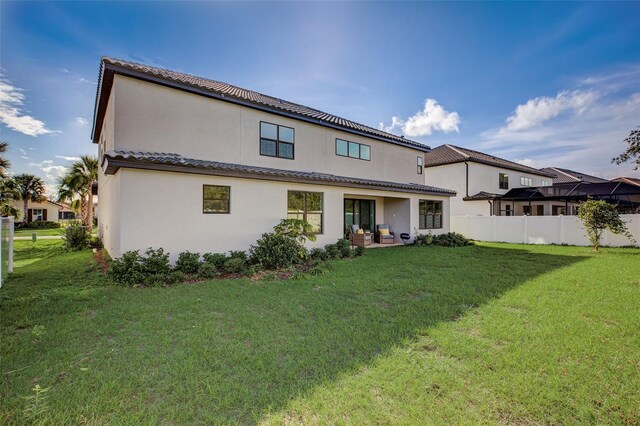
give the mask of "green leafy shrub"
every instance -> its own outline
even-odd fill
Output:
[[[596,200],[590,199],[579,204],[577,214],[582,222],[590,242],[594,251],[598,251],[602,235],[606,229],[615,234],[620,234],[625,235],[632,243],[636,242],[628,230],[626,224],[621,218],[619,213],[615,206],[603,200]]]
[[[327,244],[324,249],[326,253],[328,259],[336,259],[340,257],[340,253],[337,246],[334,244]]]
[[[84,227],[80,226],[70,226],[65,228],[63,238],[67,249],[76,251],[85,249],[89,247],[90,237],[89,233]]]
[[[321,248],[314,248],[310,250],[309,257],[314,260],[323,261],[328,260],[329,258],[327,251]]]
[[[414,243],[416,246],[420,246],[431,245],[433,242],[433,235],[430,231],[426,234],[421,234],[416,230],[414,238]]]
[[[166,285],[170,279],[171,273],[168,274],[153,274],[145,276],[143,280],[143,284],[148,287],[153,287]]]
[[[215,267],[213,263],[205,262],[204,262],[200,264],[200,265],[197,272],[198,277],[205,279],[213,278],[217,276],[218,271],[216,267]]]
[[[278,225],[274,226],[273,230],[275,234],[292,238],[294,238],[302,247],[307,240],[312,241],[316,241],[316,237],[311,224],[302,219],[283,219]]]
[[[194,274],[198,271],[200,264],[200,254],[187,251],[180,253],[176,262],[175,267],[176,270],[184,272],[186,274]]]
[[[171,270],[169,259],[169,253],[165,253],[162,248],[156,249],[149,247],[145,252],[144,256],[141,256],[140,261],[140,268],[142,273],[146,276],[157,274],[167,275]]]
[[[177,284],[185,282],[187,278],[186,274],[181,271],[174,270],[174,271],[169,272],[171,273],[165,275],[165,283],[168,284]]]
[[[358,257],[363,256],[365,253],[365,247],[361,246],[356,246],[354,250],[354,255]]]
[[[247,257],[247,253],[244,251],[239,251],[231,250],[233,251],[229,251],[228,258],[233,259],[240,259],[246,262],[248,260]]]
[[[247,265],[246,261],[240,258],[230,258],[226,260],[223,266],[223,271],[230,274],[241,273],[246,269]]]
[[[90,248],[101,249],[103,248],[103,243],[101,239],[102,238],[96,237],[92,237],[89,242],[89,246]]]
[[[52,221],[36,220],[28,223],[20,222],[16,223],[16,228],[27,229],[54,229],[62,227],[59,222]]]
[[[352,252],[349,241],[343,238],[338,240],[335,244],[337,250],[340,258],[347,258],[352,257]]]
[[[221,270],[222,269],[224,264],[227,259],[226,255],[222,253],[204,253],[203,258],[204,262],[207,263],[212,264],[217,270]]]
[[[433,245],[445,247],[461,247],[470,245],[474,244],[468,239],[459,233],[452,232],[444,234],[438,235],[432,237]]]
[[[280,269],[290,267],[298,263],[302,260],[300,254],[302,248],[296,239],[287,236],[274,233],[264,233],[260,239],[250,249],[250,255],[251,263],[259,265],[265,269]]]
[[[123,253],[121,257],[113,260],[109,270],[109,274],[115,282],[129,286],[140,283],[144,280],[145,276],[141,270],[141,260],[138,250],[134,251],[130,251]]]

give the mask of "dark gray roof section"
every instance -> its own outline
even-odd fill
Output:
[[[402,183],[365,179],[312,172],[294,171],[211,161],[186,158],[173,153],[136,152],[130,151],[108,151],[102,163],[106,162],[106,174],[115,174],[120,167],[210,175],[291,182],[371,189],[448,196],[453,196],[457,193],[451,190],[411,183]]]
[[[563,168],[555,167],[546,167],[546,168],[539,169],[552,175],[553,175],[553,184],[576,183],[582,182],[583,183],[600,183],[607,182],[607,180],[602,178]]]
[[[428,152],[430,148],[426,145],[327,113],[308,107],[214,80],[132,62],[108,57],[102,58],[95,105],[92,135],[92,140],[97,143],[106,108],[114,74],[120,74],[213,98],[224,101],[230,102],[308,122],[329,127],[395,144],[417,149],[424,152]]]
[[[501,197],[504,200],[537,200],[550,199],[573,200],[584,200],[589,198],[602,199],[612,199],[620,201],[625,201],[624,197],[640,195],[640,187],[623,182],[606,181],[597,183],[585,183],[583,182],[541,187],[524,187],[512,189]]]
[[[501,158],[477,151],[448,144],[444,144],[433,149],[425,155],[425,167],[431,167],[468,161],[485,164],[507,169],[548,177],[554,177],[546,172]]]
[[[491,193],[483,191],[480,192],[471,196],[465,197],[462,199],[465,201],[473,201],[490,200],[499,199],[501,196],[501,194]]]

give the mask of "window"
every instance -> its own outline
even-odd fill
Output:
[[[521,177],[520,182],[521,180],[521,186],[525,187],[529,187],[532,186],[532,179],[527,177]]]
[[[419,174],[423,174],[423,160],[424,160],[422,156],[418,156],[417,159],[417,173]]]
[[[40,221],[45,220],[44,217],[44,209],[31,209],[32,211],[32,216],[31,220],[34,221]]]
[[[264,122],[260,122],[260,154],[266,156],[276,157],[288,159],[294,159],[294,150],[295,130],[292,128]]]
[[[504,207],[501,211],[501,215],[504,216],[512,216],[512,210],[511,205],[507,204],[508,205],[504,205]]]
[[[301,219],[305,220],[312,225],[313,232],[317,234],[322,234],[323,214],[323,193],[294,191],[289,191],[288,196],[287,217],[293,219]]]
[[[442,228],[442,201],[420,200],[419,203],[419,229],[438,229]]]
[[[523,206],[523,215],[528,216],[532,215],[531,214],[531,206]]]
[[[541,186],[549,186],[549,184],[548,180],[542,180],[541,182]]]
[[[509,176],[505,173],[499,173],[499,188],[502,189],[508,190],[509,188]]]
[[[336,155],[341,156],[370,161],[370,157],[371,149],[369,145],[362,144],[348,141],[340,139],[336,139]]]
[[[207,185],[203,185],[203,213],[208,214],[230,214],[230,186]]]

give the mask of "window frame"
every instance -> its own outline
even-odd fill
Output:
[[[549,186],[549,181],[547,180],[543,180],[545,179],[541,180],[541,186]]]
[[[503,172],[499,172],[499,189],[508,190],[509,188],[509,176],[508,174]],[[503,187],[503,183],[507,185]]]
[[[520,183],[521,187],[532,187],[533,185],[533,179],[528,177],[522,176],[520,178]],[[528,184],[523,183],[525,182],[528,182]]]
[[[273,158],[278,158],[290,160],[295,160],[295,128],[287,126],[261,120],[259,123],[259,153],[261,156],[265,156]],[[262,123],[266,124],[276,126],[276,139],[265,137],[262,136]],[[262,140],[270,141],[275,143],[275,155],[263,153],[262,146]],[[280,127],[291,129],[293,134],[293,142],[284,141],[280,139]],[[290,145],[292,153],[291,157],[281,156],[280,153],[280,144]]]
[[[287,203],[286,210],[288,219],[290,212],[288,202],[290,193],[300,193],[304,194],[304,203],[302,215],[303,217],[302,219],[308,222],[307,219],[307,194],[321,194],[321,205],[322,209],[320,215],[320,231],[315,233],[315,235],[324,235],[324,192],[313,191],[297,190],[287,190]]]
[[[444,215],[443,212],[444,204],[442,200],[437,200],[419,199],[419,206],[418,217],[419,215],[418,225],[420,230],[426,230],[443,229],[444,227],[443,219]],[[420,227],[420,219],[422,215],[420,213],[420,204],[425,203],[424,223],[424,227]],[[435,226],[430,227],[428,225],[428,218],[430,215],[433,219],[432,222]],[[438,215],[440,218],[439,226],[437,228],[435,225],[436,222],[435,219]],[[433,213],[429,214],[429,203],[433,204]],[[439,213],[434,213],[436,212],[435,205],[440,204]]]
[[[371,146],[366,144],[347,140],[348,139],[335,138],[335,155],[338,156],[352,159],[356,159],[364,161],[371,161]],[[347,146],[347,151],[346,155],[338,153],[338,141],[346,142]],[[358,157],[354,157],[349,155],[349,148],[350,144],[358,145]],[[362,158],[362,146],[366,146],[369,150],[369,158]]]
[[[202,214],[231,214],[231,186],[227,185],[223,185],[203,184],[202,193]],[[227,212],[215,211],[205,211],[205,200],[221,200],[219,199],[205,199],[205,192],[206,187],[214,187],[227,188],[228,190],[227,208]]]
[[[417,174],[421,175],[423,174],[424,166],[424,158],[421,156],[417,156]]]

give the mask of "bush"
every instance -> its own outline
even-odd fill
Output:
[[[228,258],[233,259],[240,259],[246,262],[247,260],[247,253],[244,251],[237,251],[231,250],[233,251],[229,251],[229,253]]]
[[[29,229],[54,229],[62,227],[59,222],[51,221],[37,220],[35,221],[26,223],[22,222],[16,223],[16,228]]]
[[[326,244],[324,249],[326,253],[328,259],[336,259],[340,256],[340,252],[335,244],[328,244],[327,246]]]
[[[365,253],[365,247],[361,246],[356,246],[354,251],[354,255],[358,257],[363,256]]]
[[[89,242],[89,246],[90,248],[101,249],[103,248],[103,244],[102,240],[98,237],[92,237]]]
[[[226,260],[223,266],[223,271],[230,274],[235,273],[241,273],[246,269],[247,265],[245,260],[235,257],[237,258],[230,258]]]
[[[138,284],[144,284],[148,286],[160,285],[173,282],[171,281],[176,278],[170,276],[176,272],[172,272],[169,263],[169,255],[164,253],[163,249],[156,250],[149,248],[142,257],[137,250],[125,252],[121,257],[112,261],[109,273],[115,282],[131,286]]]
[[[169,254],[164,252],[162,248],[156,250],[149,248],[145,251],[145,255],[140,258],[140,269],[144,276],[148,276],[158,274],[167,275],[171,270],[169,259]]]
[[[200,254],[187,251],[180,253],[176,262],[175,269],[182,272],[186,274],[194,274],[198,271],[200,264]]]
[[[349,241],[343,238],[338,240],[335,244],[335,246],[338,252],[340,258],[348,258],[352,256],[352,252]]]
[[[169,272],[171,273],[165,275],[165,283],[168,284],[175,284],[182,283],[186,281],[187,277],[183,272],[174,270],[174,271]]]
[[[620,234],[625,235],[632,243],[636,243],[633,237],[629,232],[625,223],[621,218],[616,206],[609,203],[604,200],[597,200],[589,199],[579,204],[577,215],[581,220],[594,251],[598,251],[602,235],[605,230],[608,230],[614,234]]]
[[[145,277],[141,270],[141,259],[138,251],[129,251],[122,254],[122,256],[112,261],[109,273],[115,282],[122,284],[129,285],[137,284],[143,281]]]
[[[201,263],[198,269],[197,273],[198,277],[206,279],[216,277],[218,271],[216,267],[215,267],[213,263],[203,262],[205,263]]]
[[[314,248],[309,252],[309,257],[314,260],[324,261],[329,259],[328,253],[324,249],[320,248]]]
[[[226,255],[222,253],[207,253],[203,255],[203,259],[205,263],[208,263],[213,265],[217,270],[221,270],[222,269],[224,264],[227,259]]]
[[[416,231],[416,233],[414,239],[414,244],[418,246],[432,245],[433,241],[433,235],[430,231],[426,234],[421,234]]]
[[[144,286],[150,287],[161,286],[167,284],[170,279],[171,274],[152,274],[144,277],[143,282]]]
[[[63,238],[64,239],[66,248],[70,250],[81,250],[87,248],[89,245],[90,235],[84,227],[80,226],[70,226],[65,228]]]
[[[433,236],[433,245],[445,247],[461,247],[465,246],[472,245],[472,242],[461,234],[453,232],[450,233]]]
[[[280,269],[289,267],[301,262],[301,249],[304,249],[294,238],[274,233],[264,233],[260,239],[250,249],[251,263],[257,264],[266,269]]]

